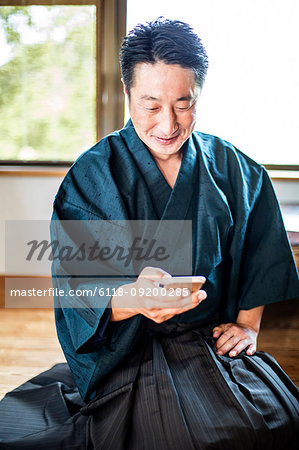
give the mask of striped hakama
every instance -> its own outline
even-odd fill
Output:
[[[213,325],[205,326],[198,324],[158,324],[148,321],[147,326],[130,355],[99,385],[95,398],[87,404],[83,403],[66,364],[61,364],[31,380],[7,395],[0,405],[0,449],[53,450],[84,449],[111,450],[205,450],[209,449],[230,450],[251,450],[255,449],[272,450],[297,449],[299,438],[299,395],[296,387],[271,356],[263,352],[258,352],[252,356],[247,356],[245,352],[234,358],[217,355],[214,350],[214,340],[211,336]]]

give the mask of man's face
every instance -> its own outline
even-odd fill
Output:
[[[136,131],[139,137],[145,144],[154,156],[165,158],[178,152],[181,147],[191,134],[194,128],[196,120],[196,107],[199,94],[199,88],[195,82],[195,74],[191,69],[183,68],[178,65],[169,65],[160,61],[154,64],[146,63],[140,63],[135,66],[133,84],[130,91],[129,105],[130,115]]]

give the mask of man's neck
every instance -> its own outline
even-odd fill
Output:
[[[163,175],[170,186],[173,189],[179,172],[182,160],[182,153],[180,150],[179,152],[173,155],[163,155],[163,157],[159,157],[155,155],[153,155],[154,159]]]

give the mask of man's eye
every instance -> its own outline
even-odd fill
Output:
[[[191,105],[187,105],[189,106],[181,107],[180,107],[175,108],[179,111],[188,111],[186,110],[190,109]]]
[[[150,108],[145,108],[149,111],[154,111],[158,110],[158,107],[154,107]]]

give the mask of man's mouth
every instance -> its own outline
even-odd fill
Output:
[[[178,137],[178,135],[168,138],[164,138],[156,136],[153,137],[161,144],[164,145],[169,145],[173,143]]]

